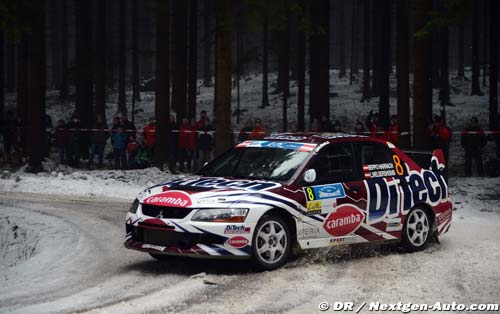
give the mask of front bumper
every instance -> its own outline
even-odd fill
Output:
[[[179,232],[168,226],[155,226],[142,223],[135,225],[126,223],[126,238],[124,245],[126,248],[148,253],[155,254],[177,255],[202,258],[249,258],[251,255],[251,246],[248,245],[242,248],[234,248],[227,244],[228,237],[206,232],[195,233],[191,232]]]

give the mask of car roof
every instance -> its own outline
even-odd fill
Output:
[[[263,140],[277,141],[298,142],[305,143],[320,144],[326,142],[334,143],[335,142],[348,142],[367,141],[378,142],[386,145],[389,143],[379,138],[370,137],[363,135],[344,133],[315,133],[305,132],[303,133],[277,133],[266,136]]]

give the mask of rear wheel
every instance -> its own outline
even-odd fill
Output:
[[[253,237],[252,246],[253,254],[253,258],[256,264],[263,269],[270,270],[278,268],[285,264],[291,252],[292,239],[290,233],[290,229],[288,225],[280,216],[270,215],[261,219],[256,228]]]
[[[429,241],[431,232],[431,225],[429,216],[425,210],[416,206],[408,215],[403,229],[402,242],[404,248],[411,252],[420,250],[424,249],[427,245]]]

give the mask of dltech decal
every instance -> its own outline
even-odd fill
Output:
[[[243,225],[228,225],[225,227],[224,234],[246,234],[250,233],[251,229],[250,227],[247,227]]]
[[[447,199],[447,185],[441,172],[435,172],[423,169],[420,171],[411,170],[406,177],[394,178],[374,178],[364,181],[366,186],[367,194],[367,223],[373,224],[388,218],[394,218],[398,217],[400,213],[406,215],[415,204],[419,204],[426,203],[435,206]]]
[[[307,214],[310,215],[320,214],[322,210],[329,206],[333,207],[335,198],[336,199],[345,197],[345,191],[341,183],[334,183],[336,184],[319,185],[317,186],[305,187],[304,190],[306,201]]]

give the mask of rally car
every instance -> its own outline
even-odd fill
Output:
[[[133,203],[126,218],[126,247],[145,252],[158,259],[162,259],[169,255],[181,255],[197,257],[251,258],[264,269],[274,269],[283,265],[291,254],[292,248],[307,249],[359,243],[397,241],[409,251],[421,250],[432,240],[449,231],[452,215],[452,205],[449,199],[447,184],[443,175],[444,161],[442,150],[433,151],[429,169],[424,169],[391,143],[377,138],[343,134],[279,134],[262,139],[242,142],[204,166],[196,175],[156,185],[141,192]]]

